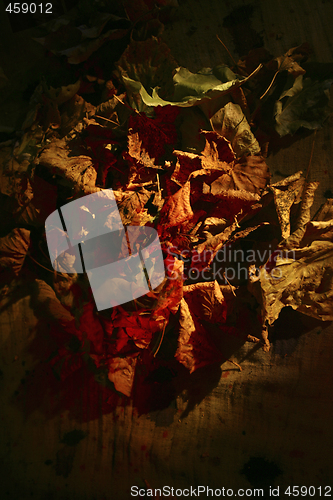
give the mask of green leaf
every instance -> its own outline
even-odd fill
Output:
[[[178,65],[172,56],[169,47],[159,39],[153,37],[144,41],[132,41],[122,55],[117,64],[118,69],[117,73],[122,79],[127,91],[129,102],[133,108],[139,111],[143,111],[149,114],[145,100],[149,101],[151,97],[147,91],[157,87],[163,89],[162,97],[171,96],[174,90],[172,76],[173,72]],[[148,106],[155,106],[160,104],[160,101],[152,104],[149,103]]]
[[[210,99],[228,93],[232,87],[239,84],[240,80],[236,78],[227,82],[223,82],[215,77],[211,70],[207,69],[195,74],[182,67],[178,67],[175,71],[173,79],[174,85],[174,93],[170,100],[165,100],[159,96],[159,87],[155,87],[150,95],[141,82],[131,79],[123,74],[122,77],[128,92],[133,96],[136,102],[136,106],[140,111],[140,99],[148,107],[172,105],[172,106],[189,107],[200,103],[204,99]]]
[[[330,111],[327,105],[329,98],[329,91],[333,78],[322,81],[314,81],[309,78],[303,79],[303,75],[299,75],[296,79],[292,87],[282,93],[275,105],[275,117],[276,123],[275,127],[280,136],[282,137],[288,134],[293,134],[301,127],[313,130],[321,127],[328,116]]]

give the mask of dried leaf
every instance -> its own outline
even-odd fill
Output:
[[[201,320],[209,322],[213,324],[224,323],[227,315],[227,309],[225,300],[220,287],[216,281],[211,282],[200,283],[184,286],[183,292],[184,294],[184,298],[189,306],[190,310]]]
[[[300,75],[304,75],[305,71],[298,63],[300,61],[306,59],[310,52],[309,46],[305,42],[302,45],[289,49],[286,53],[282,55],[275,58],[266,65],[267,68],[278,72],[286,71],[296,78]]]
[[[54,291],[45,281],[38,279],[35,280],[36,287],[36,291],[33,297],[33,305],[37,312],[45,315],[54,320],[58,321],[62,326],[70,328],[71,334],[74,330],[74,318],[70,312],[61,304]]]
[[[143,188],[139,191],[129,191],[122,193],[126,196],[124,198],[120,203],[117,199],[119,211],[122,221],[124,225],[144,225],[147,221],[147,211],[144,207],[150,198],[151,193]],[[152,219],[148,216],[150,221]]]
[[[275,205],[281,228],[282,238],[288,238],[290,235],[290,210],[293,204],[299,202],[301,194],[302,193],[305,180],[301,176],[302,172],[301,171],[269,187],[270,190],[273,191]]]
[[[319,221],[328,221],[332,219],[333,219],[333,198],[330,198],[325,202],[323,206],[320,207],[320,209],[314,218],[314,220]]]
[[[329,96],[329,92],[333,79],[327,79],[323,81],[315,81],[308,78],[303,79],[303,75],[299,75],[296,79],[292,87],[281,94],[275,105],[276,132],[282,137],[288,134],[293,134],[301,127],[312,130],[320,128],[329,115],[330,111],[328,106]]]
[[[212,338],[210,338],[206,330],[195,315],[184,298],[180,302],[180,310],[179,323],[180,325],[178,341],[178,347],[175,355],[176,359],[186,367],[191,373],[197,369],[211,363],[221,362],[222,356]]]
[[[76,156],[71,156],[70,151],[64,139],[51,141],[50,146],[44,149],[39,156],[36,161],[41,167],[47,169],[51,174],[60,176],[68,186],[73,187],[76,191],[94,188],[97,175],[96,171],[92,165],[91,157],[82,155]]]
[[[161,214],[159,225],[169,227],[178,226],[182,223],[189,220],[193,217],[193,213],[190,202],[190,183],[189,181],[173,195],[168,198],[162,209]]]
[[[170,95],[173,90],[172,76],[173,70],[177,67],[177,63],[172,56],[169,47],[163,42],[154,37],[142,41],[132,41],[122,55],[117,65],[121,77],[126,88],[129,101],[132,107],[139,111],[143,111],[147,110],[147,106],[159,105],[159,103],[153,104],[145,100],[142,96],[147,95],[149,101],[151,98],[145,89],[149,89],[160,86],[163,90],[163,95]]]
[[[261,290],[260,295],[264,322],[271,324],[277,319],[282,308],[288,306],[305,314],[323,321],[333,321],[333,243],[326,241],[315,241],[309,246],[283,251],[278,250],[274,256],[276,258],[275,265],[270,269],[262,268],[259,281]]]
[[[30,231],[22,228],[15,228],[7,235],[0,238],[0,272],[8,271],[12,272],[16,275],[18,275],[23,265],[30,243]]]
[[[219,134],[229,140],[236,155],[238,157],[245,155],[254,155],[260,153],[260,147],[258,142],[254,136],[240,106],[230,102],[218,111],[212,116],[211,121],[214,130]]]
[[[129,356],[124,358],[118,357],[113,358],[108,361],[108,377],[110,381],[114,384],[116,390],[122,393],[126,396],[130,397],[131,396],[134,379],[135,371],[135,367],[137,362],[137,358]]]

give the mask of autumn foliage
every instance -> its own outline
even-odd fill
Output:
[[[244,59],[232,70],[223,65],[218,69],[195,74],[177,66],[164,42],[151,36],[147,40],[131,41],[107,80],[100,75],[103,89],[98,104],[90,104],[86,78],[81,75],[76,83],[54,88],[41,81],[32,97],[21,140],[1,148],[1,188],[5,218],[0,241],[3,304],[10,298],[20,279],[30,283],[35,313],[51,319],[56,347],[49,362],[63,381],[85,363],[96,374],[105,374],[106,383],[128,397],[133,395],[137,367],[148,357],[175,360],[192,372],[207,365],[226,362],[231,355],[230,345],[235,338],[238,343],[253,339],[269,350],[269,331],[285,305],[320,320],[332,320],[333,208],[330,199],[313,221],[309,216],[317,183],[309,183],[300,172],[271,185],[269,169],[258,137],[295,132],[299,126],[318,127],[318,121],[304,120],[300,123],[298,107],[309,87],[300,64],[309,51],[303,46],[292,49],[282,56],[261,62],[253,73],[247,70],[251,60]],[[124,225],[148,225],[157,229],[162,246],[166,277],[159,287],[140,299],[97,313],[86,276],[69,273],[70,261],[57,271],[52,270],[47,251],[44,227],[45,218],[58,207],[74,199],[112,187]],[[279,75],[283,72],[294,81],[281,94],[276,106],[277,128],[260,120],[271,91],[262,92],[262,82],[268,81],[270,88],[280,84]],[[90,47],[87,58],[114,35],[110,32],[107,39],[97,39],[95,48]],[[71,52],[69,63],[79,64],[75,54]],[[289,99],[292,110],[286,108],[284,99]],[[287,113],[293,124],[288,130]]]

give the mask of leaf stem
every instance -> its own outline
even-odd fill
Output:
[[[157,354],[160,349],[164,336],[167,323],[167,319],[166,321],[165,319],[163,329],[160,337],[158,345],[153,355],[153,357],[156,357]]]
[[[314,134],[310,156],[309,162],[307,168],[305,178],[307,180],[310,168],[312,161],[313,154],[315,142],[316,137],[317,129],[315,129]]]
[[[116,122],[105,117],[103,117],[99,115],[95,115],[96,118],[102,119],[114,124],[118,126],[119,126],[119,123]]]
[[[230,57],[236,67],[238,67],[238,65],[232,55],[227,47],[224,43],[219,37],[216,33],[216,36],[218,40],[223,46],[225,50],[226,50]]]
[[[277,75],[279,72],[280,71],[276,71],[276,73],[275,73],[273,78],[269,86],[262,96],[261,95],[260,100],[264,98],[267,93],[268,93],[272,86],[275,80]]]

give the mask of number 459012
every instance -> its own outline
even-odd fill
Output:
[[[316,487],[312,486],[306,487],[308,486],[295,486],[291,487],[289,486],[284,492],[285,495],[296,497],[294,496],[307,496],[312,497],[316,495],[317,496],[330,497],[332,496],[331,491],[331,486],[323,486]]]
[[[24,14],[28,13],[33,14],[37,13],[52,14],[52,10],[53,6],[52,3],[45,3],[47,4],[39,3],[40,4],[34,3],[9,3],[5,10],[9,13],[12,14],[18,14],[22,13]]]

